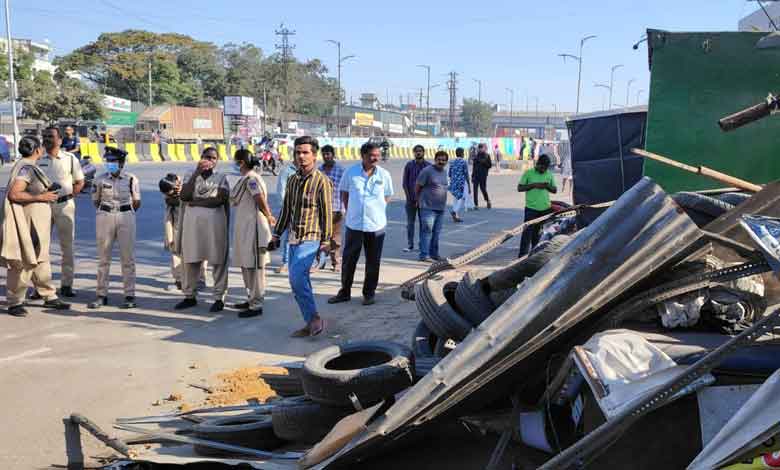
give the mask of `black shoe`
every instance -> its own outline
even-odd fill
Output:
[[[342,293],[338,293],[336,296],[329,298],[327,302],[330,304],[335,304],[339,303],[348,302],[351,300],[351,296]]]
[[[8,314],[12,316],[19,317],[25,317],[28,315],[28,311],[25,309],[23,305],[17,305],[8,308]]]
[[[375,304],[375,299],[373,295],[369,296],[364,296],[362,303],[362,305],[367,306]]]
[[[182,289],[182,283],[180,281],[176,281],[175,284],[177,290],[181,291]]]
[[[97,297],[94,301],[88,304],[87,307],[91,309],[96,309],[101,307],[107,305],[107,297]]]
[[[48,300],[44,302],[43,306],[48,309],[63,310],[69,310],[71,306],[70,304],[64,302],[59,299],[54,299],[52,300]]]
[[[249,303],[247,302],[242,302],[244,303],[234,304],[232,307],[232,308],[243,311],[244,310],[248,310],[249,308]]]
[[[213,313],[219,312],[223,310],[225,305],[223,301],[221,300],[217,300],[211,306],[209,311]]]
[[[42,300],[42,298],[40,294],[39,294],[37,290],[33,289],[32,293],[28,296],[28,299],[31,300]]]
[[[73,290],[71,286],[62,286],[59,290],[59,295],[70,298],[76,297],[76,295]]]
[[[431,259],[435,261],[441,261],[443,258],[439,256],[431,256]]]
[[[491,202],[489,201],[487,201],[486,205],[487,209],[491,209],[492,207]]]
[[[125,297],[125,301],[120,307],[123,309],[130,309],[134,308],[138,305],[135,301],[133,296],[127,296]]]
[[[263,310],[262,308],[258,308],[256,309],[247,309],[239,313],[238,316],[240,318],[249,318],[257,316],[261,316],[263,314]]]
[[[185,298],[185,299],[181,301],[175,305],[174,309],[179,310],[186,309],[197,305],[197,300],[194,298]]]

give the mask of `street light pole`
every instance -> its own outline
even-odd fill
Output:
[[[14,71],[13,46],[10,23],[10,0],[5,0],[5,14],[7,38],[7,49],[9,72],[9,95],[11,103],[12,121],[14,139],[13,154],[16,155],[20,139],[17,119],[16,94]]]
[[[639,90],[637,90],[636,97],[636,104],[638,105],[640,102],[640,98],[641,94],[643,94],[645,90],[641,89]]]
[[[609,107],[610,111],[612,109],[613,97],[614,77],[614,73],[616,69],[623,67],[622,63],[617,65],[614,65],[611,69],[610,84],[609,88],[610,90],[609,103]]]
[[[610,99],[611,101],[612,90],[611,86],[604,84],[595,83],[594,86],[600,88],[604,88],[608,90],[609,90],[610,95]],[[602,100],[602,110],[604,110],[605,106],[604,107],[604,103]]]
[[[430,114],[430,92],[431,88],[430,81],[430,75],[431,65],[418,65],[418,67],[425,68],[427,72],[427,86],[426,109],[426,126],[430,131],[430,120],[429,122]]]
[[[481,105],[482,98],[481,100],[482,92],[482,80],[476,79],[474,79],[472,80],[478,84],[478,101]]]
[[[510,96],[510,127],[512,131],[512,135],[514,135],[514,129],[513,112],[514,94],[514,90],[512,89],[506,88],[506,91],[509,92]]]
[[[583,47],[586,41],[597,37],[595,35],[591,35],[585,37],[581,39],[579,55],[578,80],[578,86],[576,108],[576,113],[579,113],[580,101],[581,79],[582,74],[583,52]]]
[[[627,94],[625,104],[626,107],[629,107],[630,103],[630,90],[632,83],[636,81],[636,79],[632,78],[627,83]]]
[[[341,42],[334,40],[327,40],[325,41],[333,44],[337,46],[338,55],[337,70],[337,85],[338,89],[337,94],[337,114],[336,118],[337,136],[341,137],[340,136],[341,101],[341,73],[342,63],[349,59],[357,57],[354,55],[349,55],[342,58],[341,55]]]

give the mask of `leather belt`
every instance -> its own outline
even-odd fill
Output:
[[[68,194],[70,195],[63,196],[58,198],[56,202],[58,203],[62,203],[74,198],[73,194]]]
[[[132,206],[130,205],[123,205],[118,208],[113,208],[112,206],[106,205],[100,205],[99,209],[106,212],[127,212],[132,210]]]

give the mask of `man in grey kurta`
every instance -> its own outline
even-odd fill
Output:
[[[180,218],[181,228],[178,233],[177,252],[181,253],[183,290],[185,298],[174,307],[178,309],[185,309],[196,305],[197,284],[202,263],[206,260],[211,267],[214,280],[214,302],[209,311],[218,312],[223,310],[228,280],[228,201],[230,190],[226,175],[215,171],[214,168],[219,157],[215,148],[209,147],[203,151],[201,158],[194,172],[185,177],[181,192],[181,200],[184,204],[182,217]]]

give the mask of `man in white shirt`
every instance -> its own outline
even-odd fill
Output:
[[[381,147],[372,143],[366,143],[361,148],[362,162],[349,168],[342,177],[339,190],[346,215],[346,230],[342,263],[341,288],[337,295],[329,299],[327,303],[334,304],[351,300],[351,289],[357,263],[360,257],[361,249],[365,249],[365,278],[363,286],[363,305],[371,305],[375,303],[374,297],[378,283],[381,257],[387,222],[385,209],[393,194],[392,178],[389,172],[377,165],[381,158]]]

